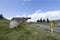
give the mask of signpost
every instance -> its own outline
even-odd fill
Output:
[[[51,21],[50,22],[51,33],[53,33],[54,23],[55,22]]]

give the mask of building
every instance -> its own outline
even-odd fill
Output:
[[[28,19],[32,19],[29,17],[30,18],[18,17],[13,17],[10,22],[10,28],[16,27],[21,24],[22,24],[28,20]]]

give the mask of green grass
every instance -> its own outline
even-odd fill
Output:
[[[40,28],[33,24],[30,24],[26,23],[22,25],[18,25],[20,26],[16,28],[11,28],[13,29],[9,28],[9,21],[3,20],[3,21],[4,22],[0,21],[1,24],[0,27],[0,40],[60,40],[60,34],[55,32],[54,33],[50,33],[50,31]],[[6,22],[6,23],[5,24],[5,22]]]

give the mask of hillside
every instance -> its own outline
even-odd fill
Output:
[[[60,40],[60,33],[53,32],[55,33],[52,34],[48,31],[50,30],[43,29],[39,27],[38,27],[34,24],[26,23],[22,25],[18,25],[20,26],[18,28],[14,28],[10,29],[9,26],[9,21],[7,20],[2,20],[4,19],[0,20],[0,40]]]
[[[60,20],[56,20],[53,22],[58,22],[59,24]]]

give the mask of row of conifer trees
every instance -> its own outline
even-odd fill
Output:
[[[42,19],[38,19],[37,22],[49,22],[49,21],[48,17],[46,20],[41,18]]]

